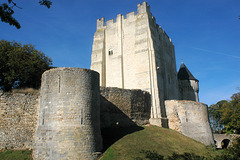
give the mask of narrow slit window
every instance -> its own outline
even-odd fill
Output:
[[[108,52],[109,55],[113,55],[113,50],[111,48]]]

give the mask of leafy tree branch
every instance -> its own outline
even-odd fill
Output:
[[[23,45],[20,43],[14,42],[16,41],[10,42],[5,40],[1,40],[0,43],[0,88],[4,90],[5,91],[9,91],[13,88],[24,88],[28,87],[35,88],[39,88],[41,83],[41,76],[43,72],[51,68],[52,62],[52,60],[43,53],[35,49],[33,45],[29,44]]]
[[[21,27],[20,23],[13,17],[14,11],[14,7],[18,8],[19,9],[23,9],[17,5],[13,0],[7,0],[7,2],[5,3],[0,4],[0,15],[1,21],[10,24],[8,25],[12,25],[14,26],[18,29],[22,28]],[[52,4],[53,3],[49,0],[39,0],[39,4],[48,7],[46,8],[50,8]]]
[[[239,92],[237,93],[236,93],[231,96],[231,100],[228,101],[224,100],[220,101],[215,104],[210,106],[209,109],[209,115],[210,121],[212,128],[215,133],[219,133],[223,132],[230,133],[240,133],[240,92]]]

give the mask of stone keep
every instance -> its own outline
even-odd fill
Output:
[[[33,152],[33,159],[54,159],[58,160],[63,159],[80,159],[78,160],[94,159],[94,153],[102,150],[102,140],[100,130],[100,115],[99,74],[94,71],[86,70],[88,69],[72,68],[57,68],[45,72],[42,76],[42,82],[40,96],[40,106],[38,110],[39,116],[37,124],[37,129],[34,137],[35,141]]]
[[[92,58],[91,69],[100,73],[100,85],[106,87],[116,87],[126,89],[139,89],[150,92],[152,99],[152,103],[150,123],[161,126],[167,127],[167,121],[164,100],[174,99],[178,99],[178,87],[176,66],[174,46],[171,40],[162,28],[155,22],[155,18],[151,14],[149,5],[145,2],[138,4],[137,13],[133,12],[130,13],[125,17],[119,14],[116,19],[116,21],[110,20],[105,23],[104,18],[97,20],[97,31],[95,32],[92,53]]]

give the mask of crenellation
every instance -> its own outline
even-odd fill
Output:
[[[101,19],[97,19],[97,30],[103,28],[108,27],[108,25],[111,25],[112,27],[112,24],[116,23],[120,17],[124,20],[125,20],[125,21],[134,19],[138,16],[143,14],[144,13],[148,13],[152,18],[154,23],[156,24],[155,19],[155,17],[153,17],[150,11],[150,6],[146,3],[148,2],[143,2],[142,4],[138,4],[138,8],[137,13],[134,11],[126,14],[126,16],[121,14],[118,14],[116,20],[114,19],[109,20],[105,22],[105,20],[103,16]]]
[[[101,19],[97,19],[97,30],[103,28],[105,25],[105,20],[103,16]]]
[[[120,14],[118,14],[116,19],[115,22],[123,21],[121,20],[124,19],[124,15]]]
[[[107,28],[112,26],[115,22],[114,19],[112,19],[107,21],[106,22],[106,26]]]
[[[154,28],[158,28],[158,26],[156,22],[156,20],[154,16],[151,16],[150,21],[151,19],[152,26],[154,26]]]
[[[136,12],[134,11],[132,12],[131,12],[127,14],[125,19],[129,19],[136,18]]]
[[[146,1],[141,4],[138,4],[137,7],[138,14],[141,14],[146,12],[150,13],[150,7],[147,3]]]

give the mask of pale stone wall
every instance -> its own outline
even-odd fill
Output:
[[[151,58],[153,62],[152,71],[152,86],[153,84],[152,93],[154,94],[155,100],[155,106],[157,107],[153,107],[153,112],[151,120],[150,118],[150,123],[155,125],[159,125],[164,127],[168,127],[167,123],[167,118],[165,109],[164,100],[174,99],[178,99],[178,89],[177,76],[175,56],[174,46],[171,40],[165,32],[156,22],[155,18],[149,12],[149,20],[151,37],[149,41],[150,45],[151,53]],[[161,122],[157,119],[161,116]]]
[[[149,33],[148,15],[146,11],[146,3],[142,4],[144,5],[139,5],[138,10],[138,15],[134,12],[128,13],[125,19],[123,15],[118,15],[115,22],[113,19],[107,21],[105,26],[104,23],[104,18],[97,20],[97,30],[94,36],[93,48],[92,55],[92,60],[91,69],[98,71],[100,74],[100,85],[102,86],[123,88],[130,89],[137,89],[139,88],[150,92],[151,90],[150,82],[149,53],[148,45]]]
[[[105,30],[101,28],[102,29],[98,29],[94,35],[94,43],[92,49],[92,54],[91,59],[92,63],[91,65],[91,69],[97,71],[100,75],[100,82],[101,86],[106,86],[105,73],[106,72],[105,65],[105,54],[103,54],[105,51]],[[104,19],[102,19],[99,23],[104,21]]]
[[[177,76],[174,47],[171,40],[163,30],[163,29],[156,24],[155,19],[151,14],[149,5],[145,1],[142,4],[138,4],[137,13],[133,12],[127,14],[126,19],[122,14],[117,16],[116,21],[112,20],[107,21],[105,26],[104,18],[97,20],[97,30],[94,36],[91,70],[92,69],[100,73],[100,86],[115,87],[127,89],[139,89],[150,92],[152,97],[152,101],[151,122],[161,126],[167,126],[162,124],[161,118],[166,118],[164,103],[164,99],[178,99],[178,88],[176,74]]]
[[[102,142],[100,130],[100,105],[99,97],[100,99],[99,90],[99,73],[90,70],[77,68],[55,68],[57,69],[52,69],[43,73],[42,78],[42,82],[40,96],[40,101],[39,116],[37,124],[37,129],[34,140],[35,140],[33,155],[34,159],[80,159],[78,160],[94,159],[93,153],[101,151],[102,146]]]
[[[101,128],[122,127],[127,127],[131,126],[148,124],[149,122],[151,106],[151,97],[149,93],[141,90],[131,90],[116,88],[109,87],[105,88],[106,87],[102,87],[100,88],[101,100],[101,106],[100,104],[101,112]]]
[[[5,93],[1,96],[0,97],[0,150],[9,149],[18,149],[16,150],[32,149],[33,142],[32,142],[35,129],[37,121],[37,116],[36,112],[38,103],[39,91],[34,91],[36,92],[29,92]]]
[[[167,116],[169,120],[169,128],[178,131],[183,134],[187,136],[203,143],[206,145],[209,145],[214,144],[213,137],[211,129],[209,122],[207,105],[199,102],[190,101],[182,100],[166,100],[165,103]]]

